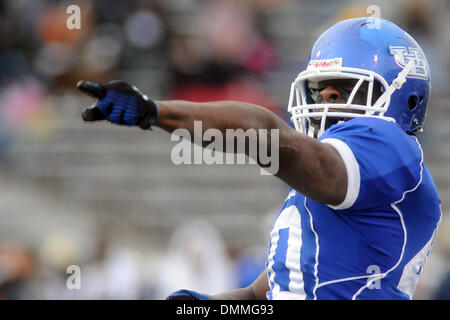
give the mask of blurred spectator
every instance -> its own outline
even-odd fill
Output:
[[[183,99],[200,102],[220,100],[239,100],[264,106],[277,112],[278,108],[273,98],[268,94],[258,76],[274,68],[277,62],[277,55],[274,48],[260,37],[253,25],[254,18],[250,7],[247,3],[242,1],[214,0],[207,3],[195,17],[198,27],[197,35],[174,37],[171,42],[170,55],[174,77],[174,85],[170,97],[174,99]]]
[[[438,249],[437,253],[442,261],[441,268],[440,272],[436,272],[431,275],[435,281],[435,285],[428,299],[446,300],[450,300],[450,217],[448,212],[443,218],[439,226],[438,233],[438,240],[439,240],[437,249]]]
[[[266,254],[266,250],[255,250],[252,248],[239,248],[234,253],[232,258],[235,262],[235,271],[237,278],[237,287],[240,288],[246,287],[253,283],[264,269],[265,268]]]
[[[12,300],[25,298],[27,292],[30,288],[30,281],[35,274],[36,273],[37,263],[34,253],[29,248],[22,246],[2,246],[0,249],[0,299]]]
[[[450,271],[449,271],[437,289],[434,295],[430,297],[432,298],[430,299],[437,300],[450,300]]]
[[[48,93],[46,88],[42,82],[35,78],[31,77],[26,77],[19,81],[8,85],[3,95],[0,94],[0,100],[1,104],[0,111],[4,125],[3,129],[10,134],[20,134],[27,139],[42,139],[47,138],[54,133],[58,126],[58,120],[59,116],[56,108],[52,105],[48,99]]]
[[[124,27],[126,35],[128,41],[133,47],[141,49],[146,49],[154,47],[159,44],[162,39],[164,35],[164,27],[162,21],[156,13],[149,10],[138,10],[130,15],[127,19]]]
[[[232,263],[227,253],[225,244],[220,234],[215,227],[203,220],[193,220],[182,225],[176,229],[171,238],[167,254],[160,262],[160,270],[157,277],[159,281],[156,285],[157,288],[156,299],[164,299],[172,292],[182,288],[186,288],[210,294],[215,294],[236,288],[236,278],[233,272]]]
[[[402,12],[402,18],[405,29],[421,44],[429,64],[432,77],[432,89],[433,94],[440,92],[446,92],[448,89],[448,71],[446,67],[448,67],[448,55],[443,55],[443,49],[447,49],[443,45],[449,45],[448,40],[441,39],[442,33],[437,31],[443,26],[441,25],[436,26],[435,21],[436,11],[430,3],[421,1],[414,0],[407,3]]]

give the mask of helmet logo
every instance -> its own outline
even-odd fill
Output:
[[[390,52],[394,57],[395,62],[400,68],[404,68],[410,60],[414,60],[414,65],[410,72],[408,73],[407,78],[415,78],[419,79],[428,80],[429,78],[429,71],[427,62],[425,57],[423,53],[420,49],[412,47],[398,46],[389,46]]]

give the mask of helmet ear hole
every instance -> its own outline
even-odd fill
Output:
[[[418,97],[414,95],[413,95],[409,97],[408,102],[409,110],[413,110],[417,107],[418,103]],[[423,101],[423,98],[422,99]]]

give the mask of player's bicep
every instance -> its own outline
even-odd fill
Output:
[[[290,128],[288,130],[280,130],[280,168],[277,176],[294,189],[303,194],[310,199],[321,203],[333,205],[341,204],[344,200],[346,195],[347,181],[347,174],[344,162],[339,153],[332,145],[322,143],[314,139],[301,134]]]

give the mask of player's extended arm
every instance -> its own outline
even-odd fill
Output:
[[[311,199],[321,203],[336,205],[342,203],[345,198],[347,186],[347,175],[344,163],[337,151],[330,145],[298,133],[272,112],[262,107],[251,104],[235,101],[225,101],[202,103],[175,100],[154,102],[136,89],[121,81],[111,82],[105,85],[94,84],[86,82],[81,82],[77,85],[81,91],[100,99],[93,107],[84,110],[82,118],[88,121],[108,120],[114,123],[126,125],[136,125],[147,130],[151,125],[155,125],[169,132],[179,129],[187,129],[194,138],[194,121],[202,121],[202,131],[214,128],[220,130],[225,140],[226,134],[226,129],[241,129],[245,131],[249,129],[279,129],[279,169],[275,175],[299,192]],[[267,139],[267,150],[271,150],[271,140]]]
[[[193,138],[193,125],[195,120],[200,120],[204,131],[211,128],[219,129],[226,138],[226,129],[241,129],[245,131],[249,129],[279,129],[279,170],[275,175],[292,187],[312,200],[333,205],[339,204],[345,199],[347,184],[347,176],[344,163],[334,147],[301,134],[290,127],[280,118],[272,112],[262,107],[237,101],[225,101],[201,103],[182,101],[157,101],[159,112],[159,118],[155,125],[169,132],[182,128],[189,130]],[[269,138],[267,150],[271,150],[271,142]]]

